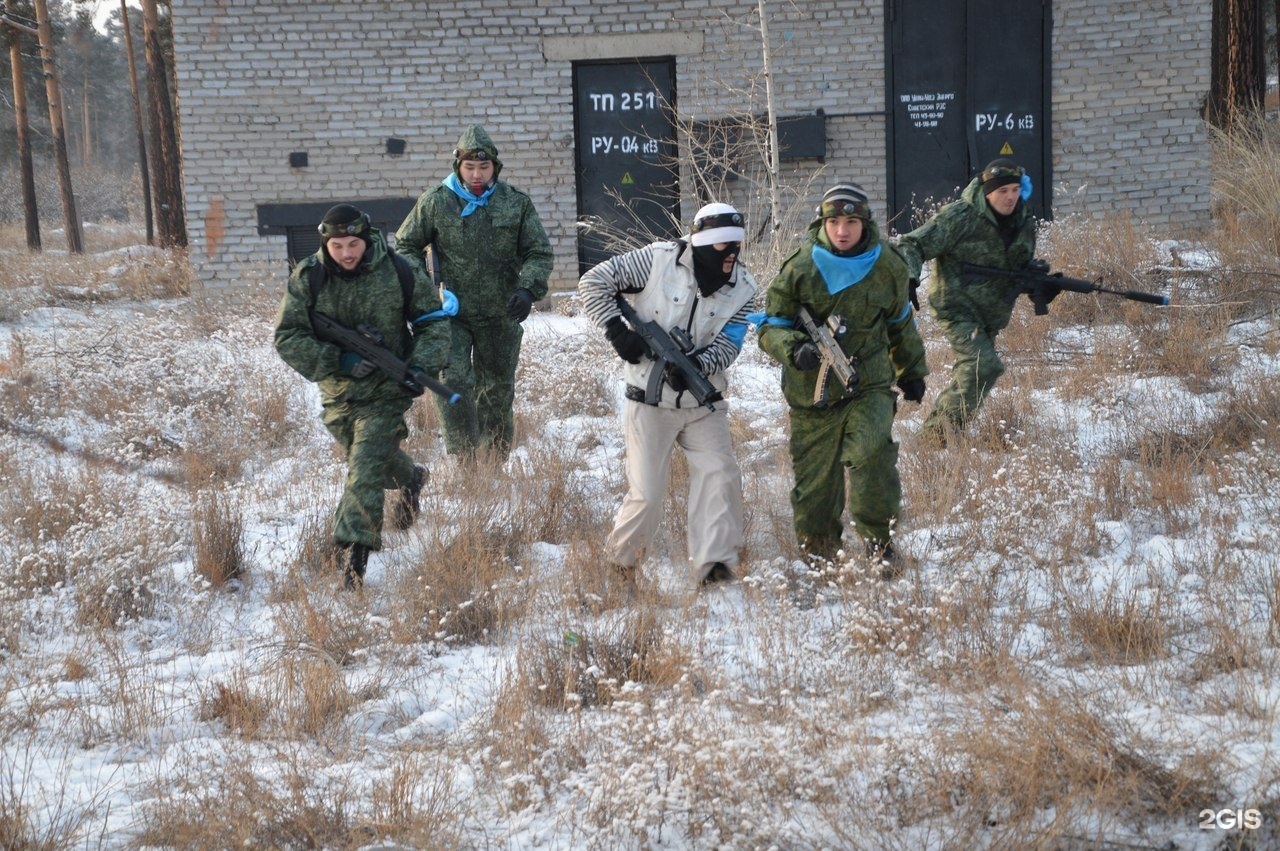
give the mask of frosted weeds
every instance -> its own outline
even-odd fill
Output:
[[[266,825],[301,820],[426,847],[1004,847],[1052,841],[1208,848],[1218,838],[1196,827],[1197,809],[1258,806],[1276,820],[1277,603],[1280,596],[1280,469],[1264,396],[1245,398],[1230,380],[1188,382],[1176,374],[1108,375],[1065,397],[1053,381],[1022,389],[1018,354],[994,398],[986,435],[938,453],[915,445],[921,409],[903,405],[899,423],[907,504],[896,545],[909,564],[905,580],[885,583],[858,557],[798,580],[790,544],[786,420],[773,367],[750,340],[735,373],[731,411],[752,514],[748,576],[738,587],[696,595],[686,585],[679,503],[646,570],[662,593],[646,603],[596,611],[579,603],[622,486],[617,363],[583,319],[536,313],[528,325],[518,396],[519,446],[505,470],[463,474],[446,459],[427,413],[412,445],[433,470],[426,516],[373,558],[363,599],[333,594],[334,577],[298,556],[307,535],[323,535],[344,474],[317,419],[318,397],[270,349],[269,311],[197,313],[186,300],[45,306],[36,295],[10,303],[0,336],[0,464],[5,522],[0,525],[0,738],[6,801],[21,801],[27,824],[62,831],[69,845],[127,846],[175,812],[196,813],[239,843],[272,844]],[[207,488],[227,488],[244,520],[246,576],[219,591],[193,573],[192,501]],[[478,528],[502,539],[492,575],[445,611],[414,609],[456,563],[432,560]],[[1063,382],[1124,334],[1111,327],[1059,327],[1054,338],[1077,354],[1045,360]],[[1269,318],[1231,331],[1255,382],[1275,382]],[[438,625],[489,606],[508,611],[477,640],[459,640]],[[629,668],[624,635],[645,614],[650,631]],[[609,650],[583,665],[567,634]],[[1200,264],[1199,253],[1161,244],[1162,255]],[[1238,445],[1212,436],[1236,427],[1250,429]],[[1026,411],[1001,404],[1024,390],[1034,402]]]

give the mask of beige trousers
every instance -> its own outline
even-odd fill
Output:
[[[732,568],[737,566],[744,533],[741,473],[733,453],[726,405],[720,404],[714,412],[702,407],[691,409],[668,409],[627,400],[624,415],[628,491],[617,514],[606,547],[611,561],[628,566],[638,566],[651,546],[661,523],[673,449],[678,445],[686,455],[690,479],[687,503],[687,549],[696,578],[700,578],[710,564],[719,561]]]

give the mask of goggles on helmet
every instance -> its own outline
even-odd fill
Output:
[[[363,213],[355,220],[346,224],[320,223],[317,230],[324,239],[338,238],[350,236],[359,236],[365,233],[369,228],[371,223],[368,214]]]
[[[456,160],[462,161],[463,160],[488,161],[492,159],[488,151],[481,149],[470,151],[459,149],[454,149],[453,153]]]
[[[694,220],[689,233],[694,234],[707,230],[724,227],[743,227],[743,216],[739,213],[722,213],[706,216]]]
[[[842,199],[823,202],[820,206],[819,215],[822,219],[844,216],[860,218],[866,220],[871,219],[871,212],[869,206],[866,202]]]
[[[982,180],[984,183],[993,179],[1006,178],[1011,178],[1015,180],[1021,180],[1026,171],[1021,167],[995,166],[985,170],[982,174]]]

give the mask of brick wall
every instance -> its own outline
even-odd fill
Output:
[[[1145,0],[1138,2],[1087,0],[1054,3],[1053,76],[1053,151],[1056,216],[1093,211],[1131,211],[1139,219],[1180,229],[1193,226],[1208,216],[1210,183],[1208,135],[1198,110],[1209,87],[1211,3],[1179,0]]]
[[[764,109],[760,34],[751,28],[757,3],[601,2],[477,0],[446,11],[441,3],[368,0],[239,3],[232,0],[172,0],[191,254],[208,291],[215,291],[285,272],[285,237],[257,234],[257,204],[415,197],[448,174],[454,142],[467,123],[482,123],[495,139],[506,167],[502,177],[532,195],[558,255],[553,287],[572,287],[577,275],[572,59],[675,55],[679,108],[694,119]],[[1208,208],[1207,141],[1195,110],[1208,86],[1208,5],[1187,0],[1108,2],[1062,0],[1054,5],[1052,102],[1056,213],[1131,204],[1149,221],[1187,225]],[[827,159],[783,163],[784,239],[809,213],[824,187],[837,178],[861,181],[883,214],[886,180],[884,5],[882,0],[851,0],[842,4],[769,4],[775,109],[784,116],[827,111]],[[726,191],[753,221],[763,222],[767,206],[745,192],[745,180]],[[684,172],[685,216],[695,208],[691,176]],[[402,156],[384,152],[388,136],[408,143]],[[288,154],[306,150],[308,167],[290,168]]]

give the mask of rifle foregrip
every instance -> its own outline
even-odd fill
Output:
[[[449,405],[457,404],[461,400],[462,396],[443,383],[433,378],[425,372],[417,368],[410,370],[406,377],[406,382],[412,382],[446,399]]]
[[[1127,291],[1122,294],[1126,298],[1140,302],[1163,306],[1168,306],[1170,302],[1169,298],[1163,295],[1134,291]]]

